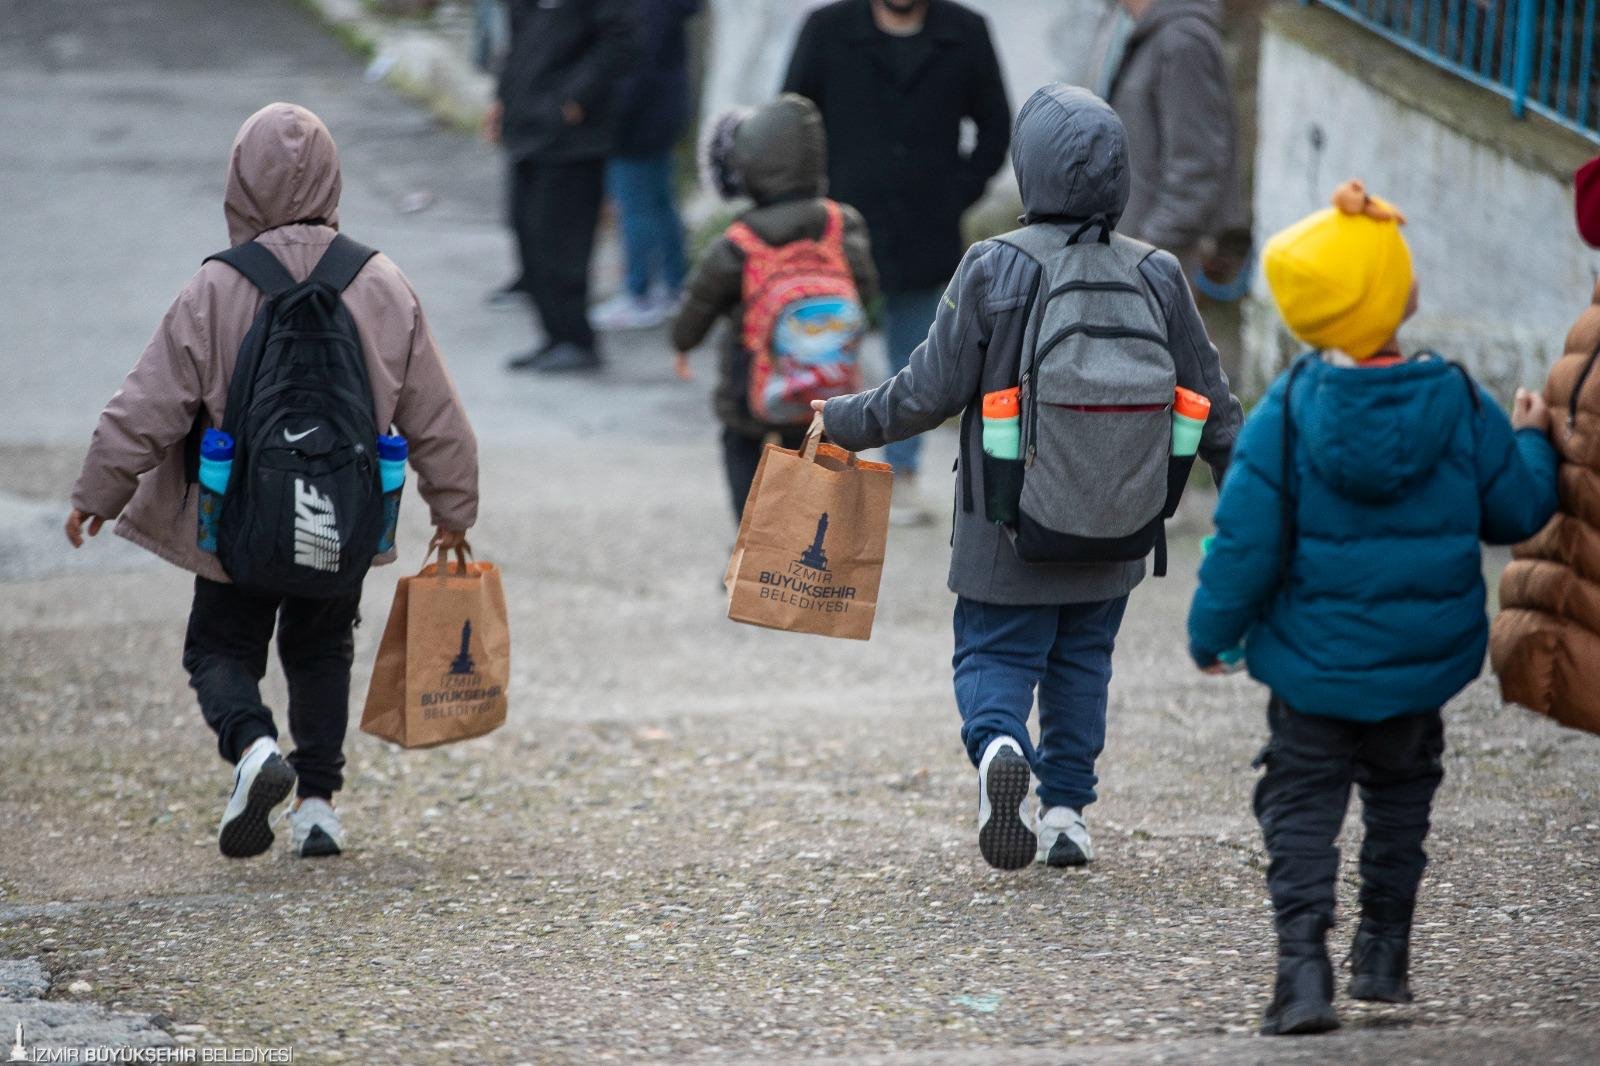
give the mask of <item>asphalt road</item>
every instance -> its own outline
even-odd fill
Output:
[[[0,8],[0,715],[0,958],[18,962],[13,1003],[0,979],[0,1027],[84,1024],[101,1038],[295,1047],[302,1062],[765,1061],[817,1057],[849,1062],[1595,1062],[1600,1014],[1600,743],[1501,706],[1483,681],[1450,708],[1451,743],[1417,932],[1414,1007],[1342,1006],[1348,1027],[1325,1039],[1275,1043],[1250,1036],[1270,986],[1271,948],[1259,839],[1248,808],[1265,695],[1248,680],[1201,681],[1183,661],[1181,628],[1197,551],[1193,532],[1175,538],[1174,576],[1137,593],[1120,645],[1101,802],[1089,813],[1101,859],[1085,874],[991,872],[975,853],[973,775],[959,749],[950,690],[946,527],[894,533],[876,636],[862,645],[747,630],[725,621],[716,583],[732,539],[705,390],[674,381],[661,335],[619,340],[604,377],[559,383],[504,375],[501,361],[534,340],[531,319],[480,303],[510,269],[496,155],[380,89],[294,5],[281,2],[14,0]],[[345,160],[345,228],[390,253],[415,282],[484,441],[485,498],[477,550],[505,566],[515,656],[511,723],[491,739],[412,754],[354,735],[344,808],[354,847],[343,859],[307,865],[282,852],[242,865],[219,858],[213,833],[230,777],[192,705],[178,662],[189,583],[106,536],[73,558],[55,531],[92,422],[185,277],[226,239],[220,203],[225,152],[238,123],[263,102],[288,98],[324,115]],[[362,692],[397,570],[369,581],[355,680]],[[426,527],[409,502],[402,550],[418,563]],[[953,442],[933,438],[928,470],[948,470]],[[941,476],[924,487],[936,508],[948,497]],[[427,210],[399,210],[415,192],[432,194]]]

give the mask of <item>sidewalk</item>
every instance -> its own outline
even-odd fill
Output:
[[[342,41],[370,58],[367,75],[370,80],[379,80],[424,104],[438,119],[458,128],[476,129],[494,94],[494,78],[478,69],[472,61],[473,21],[470,5],[443,3],[434,16],[423,18],[387,18],[376,14],[360,0],[302,0]]]

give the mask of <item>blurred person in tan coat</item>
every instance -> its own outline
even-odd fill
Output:
[[[1581,312],[1566,338],[1563,356],[1549,373],[1544,394],[1551,413],[1550,435],[1561,460],[1557,477],[1561,509],[1538,535],[1515,549],[1515,559],[1502,577],[1500,592],[1501,613],[1491,629],[1491,659],[1506,701],[1518,703],[1569,726],[1600,734],[1600,286],[1597,282],[1590,305]],[[1597,157],[1576,174],[1577,221],[1580,234],[1590,246],[1600,248],[1600,161]]]
[[[185,444],[197,430],[222,427],[234,363],[265,296],[229,264],[208,260],[180,291],[144,352],[102,412],[74,491],[65,533],[75,548],[113,519],[116,533],[197,577],[183,661],[223,757],[236,766],[233,794],[219,831],[219,844],[230,858],[259,854],[272,845],[269,812],[299,785],[291,821],[295,851],[303,856],[338,853],[344,833],[331,801],[341,784],[358,595],[318,599],[251,594],[234,587],[217,558],[197,547],[198,492],[190,479]],[[458,547],[477,518],[477,448],[472,428],[411,285],[393,261],[379,253],[368,259],[341,295],[359,336],[377,427],[393,427],[409,440],[409,459],[442,545]],[[292,104],[274,102],[246,120],[231,147],[223,206],[232,247],[254,241],[266,248],[296,282],[305,281],[338,233],[341,174],[335,142],[317,115]],[[258,691],[274,629],[290,693],[289,724],[297,749],[285,759],[278,753],[276,726]]]

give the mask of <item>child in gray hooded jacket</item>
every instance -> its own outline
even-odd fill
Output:
[[[855,451],[916,435],[961,414],[961,448],[949,587],[956,593],[954,681],[965,746],[979,773],[979,843],[988,863],[1009,870],[1037,860],[1055,866],[1082,866],[1094,857],[1083,810],[1096,799],[1095,764],[1104,744],[1112,650],[1129,594],[1145,575],[1145,562],[1042,564],[1023,562],[1004,527],[987,519],[981,449],[982,397],[993,361],[1018,362],[1037,327],[1031,316],[1045,270],[1018,244],[1039,245],[1041,226],[1067,246],[1097,223],[1102,241],[1119,241],[1138,261],[1138,277],[1163,325],[1178,385],[1208,397],[1212,406],[1198,452],[1220,480],[1242,417],[1176,258],[1111,234],[1130,192],[1123,124],[1103,101],[1087,91],[1054,83],[1035,92],[1018,115],[1011,153],[1024,204],[1026,241],[984,240],[969,250],[947,290],[929,335],[904,370],[874,390],[828,401],[821,407],[828,436]],[[1037,690],[1041,722],[1037,745],[1029,737],[1028,720]],[[1022,810],[1035,774],[1040,805],[1032,817]]]

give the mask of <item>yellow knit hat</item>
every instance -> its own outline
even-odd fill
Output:
[[[1262,253],[1266,278],[1285,324],[1298,338],[1316,347],[1338,349],[1359,360],[1372,356],[1390,340],[1405,317],[1413,283],[1412,255],[1399,229],[1406,219],[1396,206],[1368,194],[1360,181],[1349,181],[1334,192],[1333,207],[1315,213],[1272,237]]]

